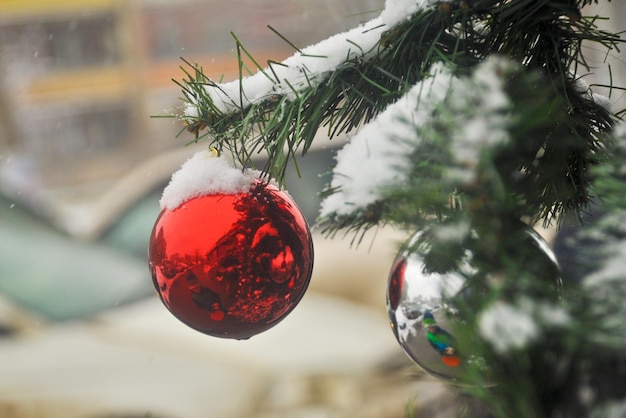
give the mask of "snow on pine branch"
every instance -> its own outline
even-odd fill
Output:
[[[398,101],[390,105],[371,122],[363,126],[337,154],[337,163],[334,169],[330,188],[337,191],[322,202],[320,215],[323,217],[331,214],[346,215],[356,210],[364,208],[380,199],[382,189],[387,186],[404,181],[409,170],[409,161],[407,157],[415,146],[419,145],[420,139],[415,128],[430,119],[432,113],[448,94],[454,79],[450,72],[442,65],[436,65],[431,71],[431,75],[413,87]]]
[[[451,131],[449,149],[453,160],[444,172],[445,180],[450,183],[451,192],[455,186],[471,183],[476,175],[475,170],[484,152],[509,142],[508,126],[510,117],[506,114],[511,104],[503,89],[503,76],[513,68],[513,64],[501,58],[490,58],[476,68],[472,78],[458,79],[442,64],[437,64],[432,67],[429,75],[410,89],[401,99],[390,105],[372,121],[362,127],[338,153],[330,189],[335,191],[322,202],[320,216],[324,217],[332,215],[348,215],[382,199],[386,187],[402,184],[407,178],[411,165],[410,157],[424,142],[434,140],[424,136],[425,128],[446,113]]]
[[[522,349],[526,347],[528,343],[537,339],[540,335],[538,327],[531,315],[521,309],[500,301],[481,314],[479,321],[479,333],[486,341],[490,343],[497,352],[504,353],[512,349]]]
[[[287,96],[291,100],[296,98],[299,91],[319,85],[327,75],[346,62],[367,59],[375,55],[377,45],[383,32],[401,23],[417,12],[439,2],[432,0],[387,0],[383,11],[378,17],[346,32],[338,34],[316,44],[303,49],[279,64],[275,64],[251,76],[226,83],[210,85],[205,87],[207,95],[215,108],[224,113],[234,112],[248,107],[273,95]],[[200,113],[198,107],[203,103],[188,103],[185,112],[188,117],[198,117]],[[189,97],[192,101],[198,99]]]
[[[510,351],[521,350],[540,339],[544,329],[568,327],[572,321],[570,314],[561,306],[539,302],[529,299],[522,298],[515,305],[499,300],[480,313],[478,320],[478,331],[481,337],[492,346],[495,351],[504,355]]]

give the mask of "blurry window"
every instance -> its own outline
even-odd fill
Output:
[[[30,68],[34,67],[41,70],[52,70],[73,69],[114,64],[120,60],[119,44],[116,39],[116,20],[113,14],[105,14],[100,16],[84,18],[72,17],[66,17],[62,19],[51,19],[44,21],[32,21],[21,23],[9,23],[0,27],[0,42],[3,46],[3,52],[7,62],[11,62],[17,68]]]
[[[124,144],[129,136],[130,126],[130,109],[126,103],[114,103],[107,106],[100,106],[84,108],[76,106],[67,106],[50,109],[42,108],[36,116],[31,116],[33,123],[24,128],[27,132],[26,141],[29,152],[42,158],[62,160],[85,156],[109,151]]]

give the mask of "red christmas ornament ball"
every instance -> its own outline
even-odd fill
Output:
[[[303,215],[289,196],[275,186],[255,179],[247,191],[232,193],[212,193],[190,198],[173,209],[164,208],[157,219],[150,238],[149,251],[149,263],[154,285],[161,300],[174,316],[189,326],[203,333],[222,338],[245,339],[271,328],[292,311],[304,295],[311,277],[313,262],[313,246],[309,228]]]

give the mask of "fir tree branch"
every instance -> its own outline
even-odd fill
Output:
[[[197,135],[204,129],[208,129],[213,146],[234,150],[241,162],[247,164],[254,153],[267,149],[269,160],[263,170],[280,180],[287,164],[299,151],[304,154],[310,146],[318,127],[326,125],[331,136],[349,132],[372,119],[389,104],[398,99],[412,85],[420,80],[433,63],[443,61],[455,66],[460,71],[466,71],[491,54],[498,53],[519,61],[530,69],[539,69],[553,76],[554,88],[566,99],[571,99],[565,80],[574,78],[569,69],[573,65],[585,65],[579,45],[585,40],[598,43],[607,48],[615,48],[619,37],[596,29],[592,20],[571,13],[577,8],[568,2],[525,0],[502,1],[479,0],[471,2],[452,2],[418,10],[411,18],[385,30],[374,49],[351,54],[332,71],[324,74],[309,73],[306,67],[299,69],[308,82],[296,85],[293,80],[279,80],[267,70],[253,60],[259,71],[271,79],[276,91],[249,102],[242,88],[236,101],[203,75],[201,68],[194,66],[194,75],[183,82],[187,104],[194,109],[184,117],[190,131]],[[277,148],[286,144],[290,147],[285,158],[278,158]],[[272,117],[273,111],[298,119],[297,125],[287,117]],[[237,41],[238,50],[252,60],[252,55]],[[224,94],[215,96],[208,93],[207,88]],[[218,102],[223,99],[226,109]],[[359,50],[357,41],[353,50]],[[243,87],[243,73],[240,82]]]
[[[449,193],[457,189],[463,192],[466,210],[477,220],[494,216],[499,217],[527,218],[532,221],[559,222],[565,214],[578,214],[591,200],[589,169],[600,161],[605,151],[606,134],[613,124],[609,112],[594,100],[581,82],[570,82],[567,86],[569,102],[553,89],[551,78],[538,69],[530,72],[521,66],[496,60],[495,68],[481,64],[470,77],[463,77],[452,83],[450,93],[439,102],[429,97],[435,92],[425,90],[412,102],[399,104],[414,114],[377,121],[377,125],[388,126],[389,134],[383,128],[377,135],[363,128],[364,137],[375,135],[389,138],[389,147],[393,145],[392,132],[397,132],[399,124],[405,124],[404,144],[395,152],[407,161],[386,169],[397,173],[389,183],[376,179],[358,183],[369,189],[380,189],[378,196],[370,199],[380,209],[371,213],[368,203],[335,211],[336,205],[327,198],[324,202],[320,224],[323,231],[331,233],[345,225],[373,226],[377,222],[390,222],[412,228],[422,228],[431,221],[453,216],[454,209],[447,206]],[[339,177],[331,185],[339,201],[353,201],[355,179]],[[341,159],[334,173],[346,176],[344,165],[358,167],[358,161],[345,163]],[[493,97],[506,96],[507,106],[493,107]],[[484,79],[502,83],[501,91],[495,90]],[[475,161],[466,156],[469,151],[478,153]],[[366,222],[357,219],[365,213],[370,214]],[[472,140],[476,131],[485,133]],[[498,143],[497,137],[507,138],[504,143]],[[367,147],[373,147],[372,140],[367,138]],[[582,112],[594,119],[579,117]],[[358,135],[351,142],[356,147]],[[353,169],[348,176],[358,176]],[[464,173],[461,177],[449,173]]]

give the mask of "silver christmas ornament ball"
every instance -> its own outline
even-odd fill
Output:
[[[418,243],[422,232],[418,231],[409,240],[397,256],[390,271],[387,292],[387,308],[392,330],[398,342],[407,355],[428,374],[449,382],[461,385],[466,384],[466,376],[480,374],[483,386],[492,386],[489,376],[489,368],[482,357],[472,351],[466,335],[470,335],[456,305],[459,299],[469,302],[483,297],[487,289],[471,287],[470,280],[476,273],[477,255],[468,248],[457,268],[445,273],[428,272]],[[560,290],[560,271],[555,257],[547,244],[531,227],[521,230],[511,248],[519,248],[521,256],[521,266],[534,274],[538,272],[546,276],[551,289]],[[506,279],[506,273],[496,270],[485,280],[499,286]],[[455,334],[462,330],[465,337],[462,345]],[[522,277],[524,272],[513,278],[513,288],[518,277]]]

